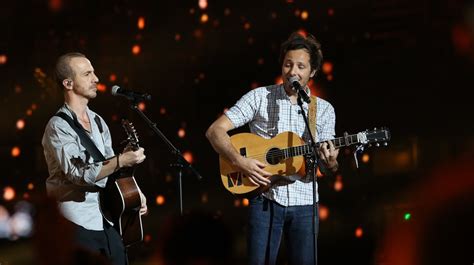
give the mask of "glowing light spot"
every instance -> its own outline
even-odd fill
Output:
[[[137,55],[141,52],[141,48],[140,45],[137,44],[133,46],[132,49],[132,54]]]
[[[206,9],[208,5],[207,0],[199,0],[198,4],[200,9],[204,10],[205,9]]]
[[[145,18],[143,17],[139,17],[137,23],[138,30],[139,29],[141,30],[145,28]]]
[[[14,93],[21,93],[22,91],[22,87],[19,85],[15,85],[14,91],[16,92]]]
[[[202,14],[200,19],[201,23],[205,23],[208,22],[209,18],[207,14]]]
[[[189,151],[185,151],[183,154],[183,156],[188,163],[192,164],[194,160],[193,154]]]
[[[175,41],[180,41],[181,39],[181,35],[177,33],[175,35]]]
[[[361,159],[363,163],[368,163],[370,159],[370,156],[367,154],[363,154]]]
[[[224,10],[224,14],[225,16],[229,16],[231,14],[231,10],[229,8],[225,8]]]
[[[357,227],[359,228],[356,228],[355,233],[355,235],[357,238],[361,238],[363,235],[363,229],[361,227]]]
[[[240,207],[241,205],[241,200],[237,199],[235,199],[234,202],[234,207]]]
[[[322,66],[322,71],[326,74],[330,74],[333,70],[333,64],[330,62],[324,62]]]
[[[21,152],[20,148],[17,146],[16,146],[12,148],[11,151],[11,156],[14,157],[19,157]]]
[[[7,56],[8,55],[2,54],[0,56],[0,65],[2,65],[6,64],[8,59]]]
[[[156,198],[156,204],[159,205],[164,205],[165,203],[165,197],[162,195],[158,195]]]
[[[306,30],[304,29],[299,29],[298,32],[299,34],[305,37],[307,37],[308,34]]]
[[[327,74],[327,79],[328,81],[332,81],[334,79],[333,76],[334,75],[329,74],[328,76]]]
[[[98,91],[103,93],[104,92],[106,91],[106,85],[101,83],[98,83],[97,85],[97,89]]]
[[[189,12],[191,15],[195,13],[195,9],[193,8],[192,7],[189,11]]]
[[[146,104],[144,102],[140,102],[138,105],[138,109],[142,111],[145,111],[146,107]]]
[[[54,12],[57,12],[61,10],[63,5],[62,0],[49,0],[48,3],[49,9]]]
[[[328,14],[329,16],[333,16],[334,14],[335,13],[333,8],[329,8],[328,10]]]
[[[28,182],[27,189],[29,190],[33,190],[34,188],[34,184],[30,182],[29,184]]]
[[[151,242],[152,238],[150,234],[146,234],[144,237],[144,242],[147,243]]]
[[[280,76],[277,76],[275,79],[275,83],[278,84],[282,84],[283,82],[283,78],[280,74]]]
[[[160,113],[161,115],[165,115],[166,113],[167,112],[165,107],[161,107],[160,109]]]
[[[6,186],[3,191],[3,196],[4,200],[9,201],[14,199],[16,194],[15,190],[11,187],[10,186]]]
[[[23,195],[23,199],[28,200],[30,197],[29,193],[24,193]]]
[[[307,20],[309,16],[309,13],[305,10],[306,11],[302,11],[301,14],[301,19],[303,20]]]
[[[20,120],[17,120],[16,124],[16,128],[19,130],[20,130],[24,129],[25,125],[25,121],[22,119],[18,119]]]
[[[201,202],[203,203],[207,203],[208,201],[208,194],[207,193],[203,193],[201,196]]]
[[[202,30],[200,29],[196,29],[195,31],[194,29],[193,36],[197,39],[201,39],[203,36],[204,35]]]
[[[110,73],[109,79],[111,82],[115,82],[117,80],[117,76],[116,75],[112,73],[111,75]]]
[[[339,192],[340,191],[343,189],[343,185],[342,178],[339,174],[336,178],[336,180],[334,184],[334,187],[335,191]]]
[[[244,25],[244,29],[247,30],[249,30],[251,28],[251,24],[248,22],[247,21]]]
[[[178,130],[178,135],[180,138],[184,138],[186,134],[186,133],[185,129],[181,128]]]
[[[319,216],[320,220],[324,221],[328,219],[329,215],[329,209],[324,205],[320,205],[319,208]]]
[[[36,110],[37,108],[37,104],[33,103],[31,106],[31,108],[32,110]]]
[[[404,219],[405,221],[409,221],[411,218],[411,213],[405,213],[404,215]]]
[[[32,116],[33,112],[31,109],[27,109],[26,114],[28,116]]]
[[[301,15],[301,11],[298,9],[296,9],[294,13],[295,16],[298,17]]]
[[[242,199],[242,206],[247,207],[249,206],[249,200],[247,198],[243,198],[245,199]]]

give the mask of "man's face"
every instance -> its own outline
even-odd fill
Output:
[[[304,87],[308,84],[309,79],[313,77],[316,71],[311,69],[310,59],[310,55],[306,49],[298,49],[296,50],[291,50],[287,52],[284,58],[282,66],[282,74],[284,85],[287,91],[291,91],[292,86],[289,81],[290,77],[297,77],[302,87]]]
[[[94,72],[94,68],[92,66],[90,62],[87,58],[79,57],[75,57],[70,60],[70,66],[74,73],[73,82],[73,87],[72,87],[74,94],[85,97],[85,98],[90,99],[97,97],[97,87],[98,79]]]

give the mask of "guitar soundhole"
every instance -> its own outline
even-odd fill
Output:
[[[266,157],[267,162],[271,165],[275,165],[279,163],[284,157],[282,150],[281,150],[277,148],[272,148],[267,152]]]

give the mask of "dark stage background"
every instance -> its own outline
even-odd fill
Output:
[[[112,132],[115,150],[120,151],[124,133],[120,125],[120,118],[127,118],[134,123],[148,158],[137,170],[136,179],[148,199],[150,214],[144,218],[145,242],[132,247],[129,253],[131,264],[160,264],[164,256],[219,256],[229,264],[245,264],[245,224],[248,201],[233,196],[222,187],[219,175],[218,159],[204,135],[208,126],[246,92],[253,88],[278,82],[281,71],[278,61],[279,46],[294,30],[314,34],[322,44],[326,64],[311,87],[317,95],[331,102],[337,111],[337,136],[383,126],[391,129],[392,139],[387,147],[371,148],[359,155],[359,169],[355,167],[351,147],[340,152],[341,173],[337,176],[319,176],[321,212],[319,243],[319,264],[470,264],[474,262],[473,239],[473,126],[471,97],[467,93],[473,88],[474,34],[474,6],[472,1],[410,1],[406,0],[324,1],[297,0],[231,1],[115,1],[34,0],[30,1],[3,1],[1,10],[0,67],[0,156],[2,168],[0,178],[0,264],[48,264],[45,260],[59,247],[69,244],[50,201],[46,200],[44,182],[48,174],[42,152],[41,139],[45,125],[62,103],[62,93],[53,85],[52,72],[56,58],[64,52],[81,51],[90,59],[100,80],[101,91],[89,106],[104,117]],[[167,147],[129,107],[125,99],[111,96],[110,89],[114,85],[150,93],[154,99],[142,106],[145,112],[203,176],[202,182],[186,171],[183,176],[183,199],[186,218],[179,218],[177,179],[170,165],[174,160]],[[286,263],[283,249],[280,264]]]

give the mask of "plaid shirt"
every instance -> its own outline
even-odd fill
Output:
[[[296,133],[306,141],[308,141],[309,137],[304,120],[301,114],[299,105],[291,103],[289,98],[285,91],[284,86],[281,84],[253,89],[242,97],[238,102],[225,113],[236,128],[249,123],[250,131],[255,134],[267,139],[275,137],[277,134],[288,131]],[[264,196],[284,206],[309,205],[313,204],[312,183],[312,178],[310,174],[292,183],[277,183],[264,193]],[[333,139],[335,135],[335,114],[334,109],[330,103],[320,98],[317,98],[316,137],[316,141],[323,141]],[[306,114],[308,113],[308,104],[304,102],[303,107]],[[318,193],[315,198],[318,200]]]

